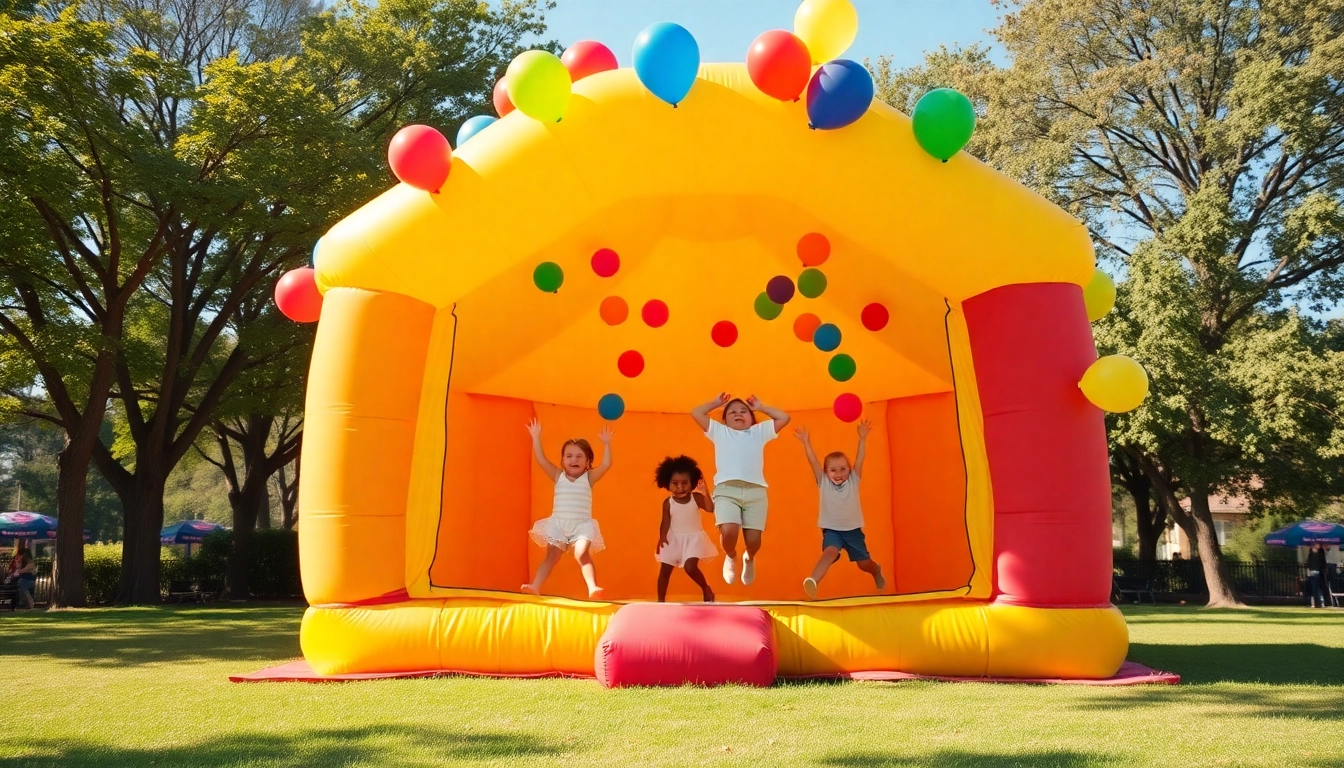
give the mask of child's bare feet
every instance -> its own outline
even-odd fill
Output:
[[[605,590],[600,587],[594,586],[589,589],[589,595],[590,599],[597,599],[601,598],[604,594]]]
[[[521,590],[526,593],[540,596],[539,588],[531,584],[525,584],[521,586]]]
[[[882,571],[880,564],[874,574],[875,586],[878,591],[884,591],[887,583]]]
[[[808,599],[813,600],[817,598],[818,590],[818,585],[816,579],[809,577],[803,581],[803,587]]]
[[[703,592],[703,602],[707,603],[711,603],[715,602],[715,596],[713,592],[707,588]]]

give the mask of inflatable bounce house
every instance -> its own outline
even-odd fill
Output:
[[[600,43],[578,43],[561,58],[536,50],[518,56],[495,91],[499,117],[472,118],[453,146],[425,125],[402,129],[388,154],[400,183],[332,227],[315,248],[314,266],[285,275],[276,300],[291,318],[319,322],[307,393],[300,532],[303,587],[310,605],[300,631],[305,660],[317,678],[445,673],[596,676],[608,684],[771,683],[778,677],[914,675],[985,679],[1102,679],[1114,677],[1127,656],[1127,625],[1111,602],[1111,504],[1103,411],[1136,408],[1147,391],[1146,373],[1128,357],[1097,357],[1089,322],[1109,310],[1115,287],[1097,268],[1085,226],[1039,196],[960,151],[971,135],[975,111],[961,93],[933,90],[909,118],[877,100],[866,69],[840,57],[858,24],[849,0],[805,0],[790,31],[762,34],[742,64],[701,64],[694,37],[677,24],[656,24],[641,34],[627,69]],[[688,411],[725,390],[788,411],[820,450],[854,450],[856,419],[872,423],[861,495],[868,546],[887,570],[886,589],[846,563],[837,564],[812,602],[801,587],[820,551],[816,483],[800,445],[785,436],[765,448],[770,510],[754,584],[727,584],[708,566],[718,602],[709,604],[678,574],[668,604],[654,603],[662,492],[652,479],[662,457],[690,454],[712,475],[714,452]],[[565,440],[613,428],[613,467],[594,489],[593,509],[607,546],[593,558],[606,594],[591,601],[572,559],[562,560],[540,596],[522,592],[544,553],[527,532],[551,511],[553,483],[534,462],[526,424],[536,417],[553,461]]]

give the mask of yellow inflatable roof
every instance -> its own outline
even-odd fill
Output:
[[[591,408],[606,392],[618,392],[632,411],[683,411],[726,388],[787,408],[825,407],[843,390],[870,401],[952,390],[944,319],[948,306],[1004,284],[1049,282],[1087,283],[1093,274],[1094,256],[1086,229],[1063,210],[963,153],[942,164],[917,146],[908,118],[876,100],[864,118],[840,131],[810,130],[803,102],[781,103],[759,92],[741,64],[706,65],[686,99],[675,109],[648,92],[629,68],[603,72],[575,82],[573,101],[562,122],[547,125],[513,111],[454,152],[451,174],[439,195],[399,184],[337,224],[321,241],[316,265],[319,288],[350,287],[404,294],[453,313],[453,389]],[[758,318],[752,305],[773,275],[797,278],[803,267],[794,251],[799,238],[815,231],[831,242],[826,291],[815,300],[796,295],[773,321]],[[838,326],[858,373],[843,385],[827,375],[827,354],[794,337],[793,322],[804,311]],[[558,293],[543,293],[532,284],[533,269],[546,260],[560,264],[566,277]],[[621,269],[609,279],[596,276],[588,260],[601,247],[618,252]],[[858,321],[863,308],[874,301],[887,307],[892,321],[879,332],[868,331]],[[630,317],[613,329],[598,313],[607,296],[620,296],[630,307]],[[617,371],[616,360],[624,350],[639,350],[647,364],[643,374],[628,380]],[[640,321],[640,306],[656,298],[670,309],[668,324],[655,329]],[[733,322],[739,337],[729,349],[711,342],[711,327]]]

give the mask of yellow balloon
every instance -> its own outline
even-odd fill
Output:
[[[857,12],[850,0],[803,0],[796,11],[794,23],[794,32],[807,46],[814,64],[821,64],[839,57],[854,41],[858,28]]]
[[[1141,405],[1147,394],[1149,386],[1148,375],[1142,366],[1132,358],[1122,355],[1110,355],[1097,359],[1087,370],[1079,383],[1079,387],[1090,402],[1103,410],[1114,413],[1123,413],[1131,411]]]
[[[1091,323],[1099,320],[1113,309],[1116,299],[1116,289],[1113,279],[1105,272],[1098,267],[1089,283],[1084,289],[1084,297],[1087,315]]]
[[[521,53],[510,63],[505,76],[508,86],[509,98],[517,109],[532,118],[545,122],[555,122],[563,117],[570,101],[572,82],[568,70],[557,56],[546,51],[532,50]]]

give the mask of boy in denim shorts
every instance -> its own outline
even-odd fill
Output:
[[[866,546],[860,502],[859,487],[866,451],[865,444],[872,425],[866,419],[858,425],[859,442],[853,465],[842,451],[827,454],[824,462],[819,462],[813,450],[806,429],[799,426],[794,435],[802,442],[819,487],[819,526],[822,530],[822,554],[810,576],[804,580],[803,586],[808,599],[817,599],[819,583],[843,550],[859,569],[873,576],[877,591],[883,591],[887,585],[881,566],[871,559]]]

